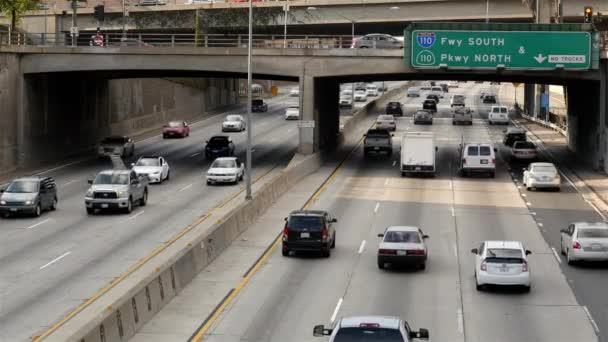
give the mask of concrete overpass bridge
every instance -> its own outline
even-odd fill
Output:
[[[571,148],[580,151],[591,151],[590,158],[599,160],[604,158],[598,155],[600,142],[596,139],[600,118],[608,112],[607,97],[608,56],[604,52],[600,61],[600,69],[587,71],[459,70],[442,69],[428,70],[414,69],[405,63],[402,51],[366,49],[256,49],[253,59],[254,78],[299,81],[302,121],[315,121],[314,127],[300,129],[300,151],[310,153],[333,146],[339,134],[339,113],[338,104],[340,83],[361,80],[377,81],[388,80],[488,80],[529,83],[561,84],[566,87],[566,98],[572,135]],[[37,146],[30,146],[28,136],[36,133],[28,129],[28,123],[43,120],[60,120],[71,111],[87,112],[93,115],[108,110],[105,99],[108,80],[120,78],[161,77],[212,77],[245,78],[247,51],[242,48],[82,48],[6,47],[0,47],[0,70],[5,74],[0,80],[0,89],[3,89],[0,105],[10,113],[16,113],[19,130],[20,155],[25,156]]]

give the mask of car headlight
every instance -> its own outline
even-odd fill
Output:
[[[162,172],[160,171],[156,171],[151,174],[155,175],[158,175]]]
[[[92,190],[88,190],[86,193],[86,197],[93,197],[93,195],[94,191]]]
[[[6,201],[2,201],[4,200],[0,201],[0,205],[6,205]]]
[[[537,177],[536,177],[533,175],[529,175],[529,178],[532,180],[538,180]]]
[[[34,204],[33,201],[29,200],[27,201],[25,201],[25,205],[30,205]]]
[[[125,191],[117,191],[117,196],[120,198],[125,197],[126,193]]]

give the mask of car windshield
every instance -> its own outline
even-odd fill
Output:
[[[461,95],[454,95],[453,97],[454,101],[460,101],[465,100],[465,96]]]
[[[535,145],[533,143],[525,141],[518,141],[514,143],[514,148],[519,149],[535,149]]]
[[[252,104],[255,105],[261,105],[263,104],[263,100],[259,99],[255,99],[257,100],[252,100]]]
[[[433,100],[426,100],[424,103],[424,105],[431,106],[435,106],[436,104],[437,103]]]
[[[306,229],[315,231],[320,231],[324,226],[323,218],[320,216],[315,216],[293,215],[295,216],[290,216],[287,225],[291,229]]]
[[[171,121],[173,122],[169,122],[168,126],[171,127],[175,128],[184,126],[182,122],[175,121]]]
[[[388,106],[393,107],[399,107],[400,105],[400,103],[398,102],[390,102],[389,101]]]
[[[349,327],[351,328],[340,328],[332,341],[339,342],[404,342],[404,338],[398,329],[377,328]]]
[[[8,193],[33,193],[38,191],[38,182],[36,181],[13,181],[8,187],[5,191]]]
[[[236,161],[234,160],[216,160],[212,163],[211,168],[236,168]]]
[[[93,184],[119,184],[123,185],[128,184],[128,180],[129,180],[128,174],[124,173],[101,173],[96,176],[94,181]]]
[[[160,166],[160,163],[158,158],[141,158],[136,164],[136,166]]]
[[[532,170],[533,172],[550,173],[554,174],[558,172],[554,166],[533,166]]]
[[[384,242],[407,243],[421,243],[419,233],[410,231],[389,231],[385,233]]]
[[[228,145],[228,138],[218,137],[217,138],[213,138],[210,140],[209,141],[209,146],[214,147],[223,147]]]
[[[226,121],[238,121],[240,120],[240,116],[236,115],[228,115],[225,120]]]
[[[104,139],[103,139],[102,143],[107,144],[122,144],[126,143],[127,139],[123,137],[108,137]]]
[[[497,248],[494,249],[490,248],[486,250],[486,257],[485,261],[489,263],[523,263],[523,255],[521,249]]]
[[[608,229],[596,228],[586,228],[582,229],[578,229],[578,237],[581,238],[608,238]]]
[[[298,110],[299,108],[300,107],[296,105],[292,105],[288,107],[288,110]]]
[[[408,91],[413,92],[418,91],[418,88],[412,87],[411,86],[408,90]]]
[[[391,115],[381,115],[378,117],[378,121],[394,121],[394,117]]]

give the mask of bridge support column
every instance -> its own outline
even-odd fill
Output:
[[[601,169],[606,173],[608,173],[608,134],[607,130],[608,114],[608,60],[603,60],[600,64],[600,73],[601,77],[600,82],[600,94],[599,98],[600,106],[600,112],[601,136]]]
[[[334,147],[338,138],[339,128],[339,81],[328,78],[316,78],[305,76],[300,78],[300,94],[301,122],[299,130],[300,136],[300,140],[299,153],[308,154],[314,153],[322,149],[326,149]]]

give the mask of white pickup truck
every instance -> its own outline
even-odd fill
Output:
[[[434,176],[436,172],[436,158],[435,158],[437,147],[435,146],[434,133],[430,132],[407,132],[403,134],[401,144],[401,153],[400,168],[402,176],[407,176],[411,174],[422,174]]]

